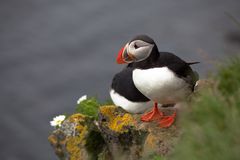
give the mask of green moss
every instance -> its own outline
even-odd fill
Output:
[[[85,100],[84,100],[78,104],[76,108],[76,112],[92,117],[95,119],[97,119],[98,115],[98,111],[100,106],[107,105],[113,105],[113,104],[112,100],[109,99],[104,102],[99,102],[96,97],[92,97],[90,98],[89,98]]]
[[[103,137],[102,137],[100,132],[95,132],[97,131],[92,130],[88,135],[86,139],[86,146],[85,144],[86,149],[91,156],[92,157],[89,159],[96,160],[100,153],[102,153],[103,150],[106,145],[104,140]]]
[[[96,98],[92,97],[93,98],[90,98],[81,102],[81,103],[77,105],[76,110],[76,112],[89,116],[96,118],[97,118],[98,110],[100,105],[101,105]]]

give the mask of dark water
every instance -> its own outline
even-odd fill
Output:
[[[136,34],[143,33],[148,34],[154,38],[162,51],[171,51],[188,61],[202,61],[194,67],[203,77],[208,71],[213,69],[213,61],[227,57],[226,53],[232,45],[225,40],[226,34],[240,30],[224,12],[228,12],[240,19],[240,0],[213,0],[209,1],[177,0],[162,1],[158,0],[111,1],[43,0],[0,0],[0,6],[0,99],[0,142],[1,146],[0,153],[1,160],[50,160],[57,159],[47,140],[47,136],[52,129],[48,124],[52,117],[59,114],[73,112],[78,97],[84,94],[91,95],[97,95],[102,99],[108,98],[108,89],[113,75],[122,67],[115,64],[115,58],[119,49]]]

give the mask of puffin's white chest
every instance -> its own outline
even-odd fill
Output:
[[[191,91],[189,84],[186,83],[183,79],[179,78],[170,70],[166,67],[160,67],[162,68],[141,69],[135,69],[133,72],[133,81],[137,89],[143,94],[147,97],[154,101],[158,102],[162,104],[177,103],[175,102],[181,101],[188,95],[192,92]]]

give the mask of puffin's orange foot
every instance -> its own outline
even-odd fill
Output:
[[[155,103],[155,105],[152,111],[149,112],[141,116],[141,120],[145,122],[149,122],[154,120],[158,120],[162,118],[163,114],[162,112],[158,110],[157,103]]]
[[[168,116],[163,116],[159,122],[161,128],[165,128],[169,127],[174,123],[176,115],[176,113],[175,111],[172,115]]]
[[[149,122],[154,120],[158,120],[162,118],[163,115],[162,112],[158,111],[158,112],[151,111],[147,113],[142,116],[141,115],[141,120],[145,122]]]

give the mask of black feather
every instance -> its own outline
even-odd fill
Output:
[[[201,62],[189,62],[186,64],[190,65],[197,64]]]
[[[127,67],[120,72],[115,75],[112,82],[112,86],[111,86],[115,91],[116,92],[122,96],[133,102],[144,102],[151,101],[146,97],[135,87],[132,77],[132,73],[134,68],[128,67]]]

